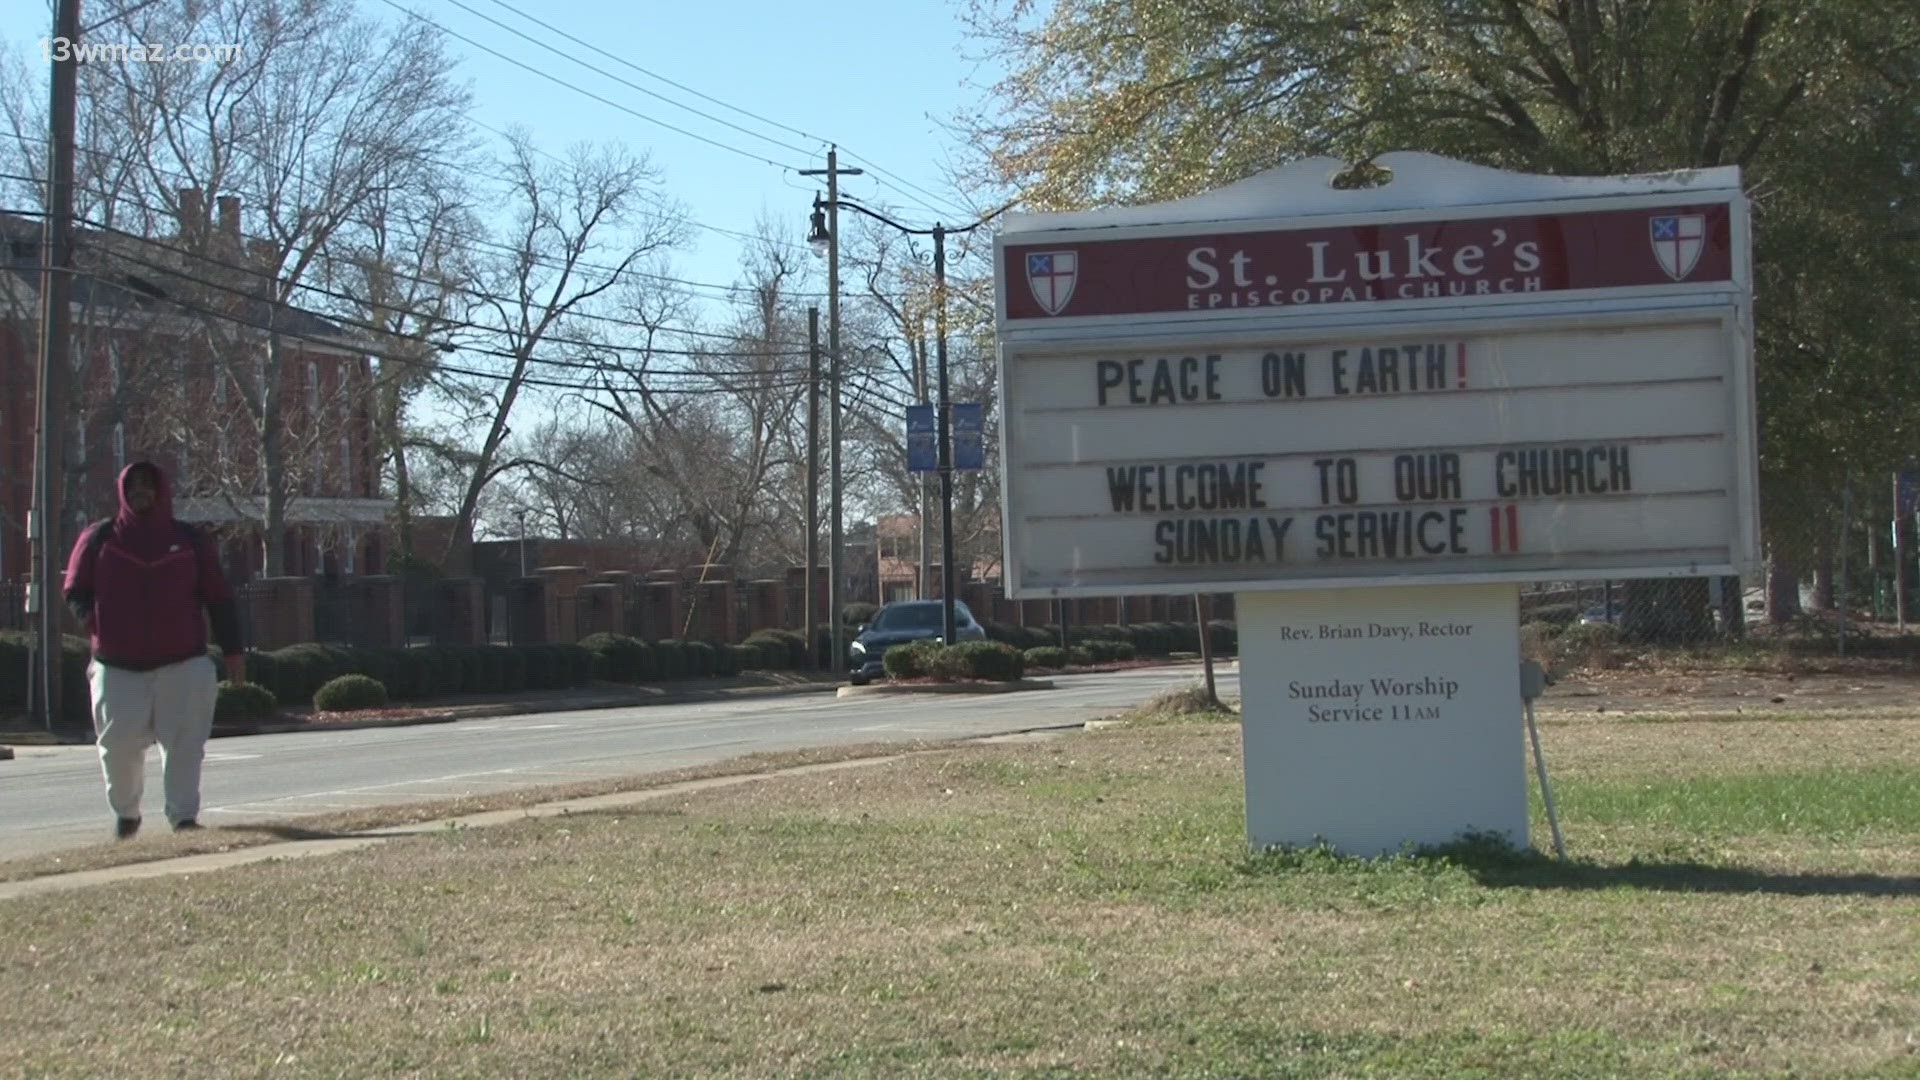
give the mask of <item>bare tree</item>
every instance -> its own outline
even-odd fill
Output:
[[[386,28],[356,15],[350,0],[117,0],[98,15],[138,41],[240,42],[241,58],[218,64],[86,64],[81,107],[86,160],[102,216],[154,241],[118,252],[142,272],[165,281],[164,294],[181,315],[201,322],[199,363],[218,368],[220,377],[195,379],[199,387],[227,386],[245,435],[230,451],[257,459],[257,468],[230,463],[207,474],[224,485],[228,503],[253,515],[262,535],[267,573],[283,573],[289,505],[313,485],[336,436],[324,426],[339,410],[302,392],[300,361],[320,347],[342,374],[327,381],[332,396],[360,376],[365,344],[313,318],[307,309],[337,307],[308,288],[326,277],[326,259],[352,235],[367,203],[386,193],[429,182],[440,160],[463,150],[465,93],[451,78],[452,63],[434,32],[420,27]],[[221,196],[218,224],[207,221],[207,196]],[[215,447],[205,447],[194,457],[213,461]]]
[[[494,479],[511,468],[538,466],[532,459],[498,460],[515,404],[534,376],[536,363],[562,351],[581,358],[561,372],[592,366],[591,351],[582,358],[576,336],[560,343],[577,321],[628,275],[682,241],[686,229],[678,212],[649,196],[659,176],[647,160],[618,149],[575,148],[563,162],[544,164],[525,135],[514,136],[506,164],[514,219],[502,257],[489,260],[481,275],[484,318],[495,342],[492,385],[470,387],[484,404],[473,418],[486,429],[478,447],[465,455],[465,481],[445,562],[448,567],[469,567],[476,520],[484,492]]]
[[[367,201],[345,255],[329,258],[325,266],[330,288],[357,300],[357,322],[369,326],[378,359],[371,385],[375,435],[385,474],[391,477],[396,527],[396,554],[403,563],[414,558],[412,519],[415,499],[408,454],[417,448],[407,434],[408,412],[415,398],[442,380],[436,363],[442,353],[453,349],[478,301],[472,286],[479,270],[463,242],[480,231],[459,178],[435,171],[429,184],[390,187]]]

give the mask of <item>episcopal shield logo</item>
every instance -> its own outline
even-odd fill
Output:
[[[1684,280],[1696,266],[1704,247],[1705,215],[1658,215],[1650,218],[1650,240],[1654,254],[1662,269],[1675,281]]]
[[[1029,252],[1026,257],[1027,276],[1032,293],[1040,307],[1050,316],[1059,314],[1067,305],[1073,293],[1077,277],[1077,252],[1071,251]]]

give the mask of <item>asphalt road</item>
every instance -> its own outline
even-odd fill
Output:
[[[210,743],[203,782],[202,822],[208,826],[294,819],[305,815],[680,769],[762,752],[863,743],[984,736],[1047,726],[1076,724],[1124,710],[1166,689],[1198,681],[1197,667],[1149,669],[1056,678],[1056,690],[991,696],[923,695],[839,699],[821,694],[519,716],[410,727],[220,738]],[[17,760],[0,762],[0,860],[100,843],[112,830],[93,746],[17,747]],[[150,751],[144,811],[149,828],[165,828],[158,754]],[[1221,693],[1238,695],[1237,666],[1221,671]]]

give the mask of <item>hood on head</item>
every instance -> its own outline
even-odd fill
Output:
[[[151,522],[171,520],[173,514],[170,485],[164,470],[150,461],[137,461],[130,464],[120,473],[116,487],[119,507],[116,520],[119,525],[128,525],[137,522]],[[147,515],[136,515],[129,505],[126,496],[127,481],[132,474],[140,470],[149,471],[155,483],[156,495],[153,508]]]

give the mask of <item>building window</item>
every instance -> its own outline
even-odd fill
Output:
[[[114,465],[116,472],[125,468],[126,464],[126,452],[124,422],[116,421],[113,427],[113,445]]]
[[[112,393],[117,397],[122,389],[122,363],[118,344],[114,341],[109,341],[107,347],[111,387]]]
[[[309,411],[317,416],[320,406],[320,395],[319,374],[317,362],[309,361],[306,368],[306,380]]]
[[[84,418],[75,427],[75,438],[76,462],[84,465],[88,460],[87,422]]]
[[[228,385],[229,377],[224,368],[216,367],[213,376],[213,397],[215,405],[223,407],[227,404],[228,396]]]
[[[350,436],[343,434],[339,442],[339,480],[340,494],[349,496],[354,494],[352,487],[352,464],[351,441]]]
[[[229,467],[229,440],[228,433],[224,430],[219,430],[216,436],[216,470],[221,473],[225,473]]]

